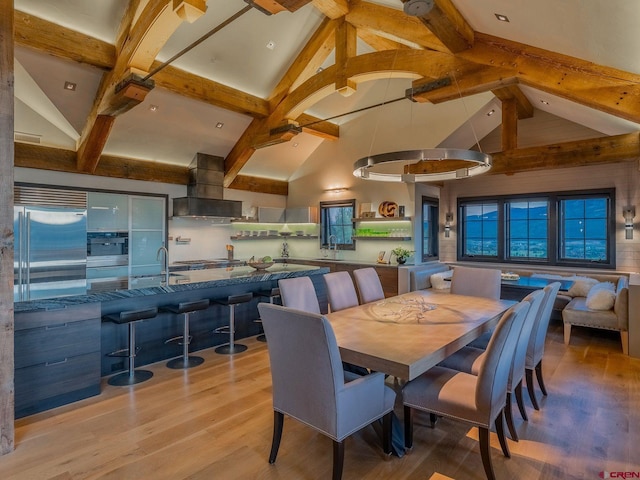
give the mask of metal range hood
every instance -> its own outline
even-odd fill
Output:
[[[242,201],[223,200],[224,158],[201,153],[197,153],[189,166],[190,172],[189,183],[187,189],[187,197],[173,198],[173,217],[203,217],[238,218],[242,217]]]

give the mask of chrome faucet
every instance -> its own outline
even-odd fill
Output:
[[[332,251],[331,242],[333,238],[333,253],[331,253],[331,255],[334,260],[337,256],[338,250],[337,237],[333,234],[331,234],[328,238],[328,247],[330,252]]]
[[[163,262],[163,267],[162,272],[165,276],[164,282],[166,286],[167,285],[169,284],[169,275],[168,254],[168,249],[163,245],[157,249],[156,261],[160,259],[160,255],[163,251],[164,255]]]

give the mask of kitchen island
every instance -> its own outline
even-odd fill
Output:
[[[15,303],[16,417],[24,416],[100,393],[100,377],[125,370],[125,358],[107,355],[127,346],[128,326],[100,321],[104,315],[122,311],[142,309],[196,300],[224,298],[229,295],[259,291],[275,287],[279,279],[306,276],[310,277],[315,286],[322,311],[327,311],[326,293],[322,275],[329,272],[329,268],[296,264],[277,263],[265,270],[257,270],[248,266],[192,270],[171,273],[166,281],[140,288]],[[182,316],[160,311],[156,317],[139,323],[136,329],[137,345],[141,348],[136,357],[136,367],[180,356],[183,347],[165,341],[182,333]],[[210,308],[191,314],[191,352],[228,343],[228,334],[212,333],[216,328],[228,325],[228,307],[212,303]],[[255,296],[251,301],[238,307],[236,314],[236,340],[262,333],[260,325],[253,321],[258,318],[257,305],[262,298]]]

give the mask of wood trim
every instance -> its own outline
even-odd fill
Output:
[[[14,40],[16,44],[36,50],[61,58],[68,59],[103,69],[111,69],[116,62],[116,49],[113,45],[95,38],[28,14],[17,10],[14,15],[15,23]]]
[[[5,39],[0,44],[0,253],[0,322],[0,456],[13,451],[15,438],[14,421],[14,327],[13,276],[14,251],[13,242],[13,205],[14,179],[13,168],[14,146],[14,44],[11,40],[14,36],[14,11],[13,0],[0,0],[0,39]]]
[[[634,160],[640,158],[640,132],[561,143],[549,145],[519,149],[492,154],[493,160],[493,166],[487,174],[491,175],[502,174],[511,174],[537,170],[574,167]]]

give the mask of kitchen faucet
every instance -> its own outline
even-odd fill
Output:
[[[169,285],[169,277],[168,254],[168,250],[163,244],[162,246],[158,248],[156,258],[157,261],[158,259],[159,261],[161,252],[165,253],[164,254],[163,263],[163,267],[162,272],[165,276],[165,285]]]
[[[331,242],[333,238],[333,253],[331,254],[334,260],[337,256],[338,249],[337,238],[334,234],[333,234],[331,234],[328,238],[328,246],[330,253],[332,249],[331,246]]]

